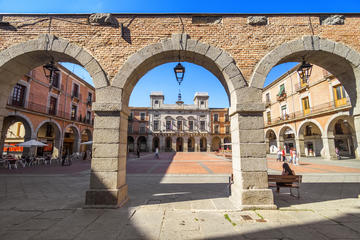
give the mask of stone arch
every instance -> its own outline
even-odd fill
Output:
[[[349,113],[347,112],[340,112],[331,116],[327,122],[324,129],[324,134],[323,132],[324,137],[328,138],[329,137],[333,137],[333,133],[331,133],[330,130],[333,126],[336,121],[334,121],[334,120],[342,118],[349,120],[349,123],[353,130],[354,129],[355,129],[353,122],[352,120],[351,122],[351,117]],[[330,132],[330,134],[328,133]]]
[[[66,130],[69,128],[73,131],[74,135],[74,141],[71,152],[74,153],[79,152],[80,148],[80,144],[81,138],[80,131],[77,125],[73,124],[68,124],[63,130],[63,140],[64,142],[65,140]],[[63,144],[64,147],[65,143],[65,142]]]
[[[81,131],[81,142],[93,141],[92,140],[92,133],[90,129],[88,128],[86,128]],[[92,145],[92,144],[81,145],[80,143],[80,152],[91,151]],[[85,139],[84,137],[85,135]]]
[[[3,146],[4,143],[6,138],[7,132],[11,125],[17,122],[21,122],[24,126],[25,130],[24,142],[30,140],[34,138],[34,128],[32,123],[30,119],[26,116],[18,112],[10,112],[5,118],[4,117],[1,134],[2,132],[1,141],[1,146]],[[24,148],[23,150],[23,154],[27,154],[29,149],[28,148]],[[1,147],[0,151],[1,155],[3,151],[3,147],[2,147]]]
[[[176,152],[183,152],[184,146],[184,139],[181,137],[177,137],[176,140]]]
[[[234,101],[235,105],[240,100],[236,94],[230,97],[231,93],[236,89],[247,86],[247,83],[243,77],[241,72],[236,65],[235,61],[226,51],[202,42],[196,40],[190,39],[189,35],[185,34],[173,34],[171,39],[165,39],[158,43],[147,46],[130,56],[113,79],[109,91],[114,92],[119,92],[119,89],[123,89],[121,98],[122,102],[127,106],[132,91],[138,80],[146,73],[155,67],[168,62],[177,62],[180,56],[181,61],[190,62],[199,65],[203,67],[215,75],[220,81],[228,95],[230,103]],[[97,96],[97,100],[106,102],[106,99],[102,100],[101,96]]]
[[[157,147],[159,150],[160,146],[160,141],[159,137],[155,136],[154,138],[153,136],[152,143],[152,151],[155,152]]]
[[[356,137],[355,127],[354,122],[354,118],[350,116],[348,112],[339,113],[335,114],[330,118],[325,126],[324,135],[325,135],[324,140],[326,144],[326,158],[336,159],[336,153],[335,148],[338,147],[341,156],[350,156],[357,155],[359,158],[359,153],[357,152],[358,144]],[[336,134],[334,131],[337,123],[341,124],[347,131],[342,134]]]
[[[298,140],[298,153],[302,156],[324,156],[324,146],[322,138],[323,136],[323,132],[324,132],[319,122],[314,119],[307,119],[303,121],[302,121],[299,126],[297,136]],[[306,133],[307,131],[307,127],[310,126],[309,128],[310,133]],[[311,130],[313,126],[317,129],[315,129]]]
[[[321,126],[319,122],[314,119],[307,119],[303,121],[302,121],[299,126],[297,134],[298,137],[300,138],[302,134],[303,130],[304,127],[309,123],[311,123],[317,126],[319,129],[321,133],[321,137],[322,135],[323,137],[324,131]]]
[[[93,79],[95,88],[101,88],[109,85],[106,75],[97,60],[86,49],[59,37],[49,34],[41,34],[38,38],[12,46],[0,52],[0,69],[8,73],[0,75],[0,83],[4,77],[13,85],[26,73],[38,66],[45,64],[52,60],[56,62],[69,62],[81,65],[87,70]]]
[[[285,124],[279,131],[278,136],[279,142],[279,146],[277,146],[281,148],[285,147],[286,148],[286,152],[289,153],[290,149],[291,148],[296,146],[296,144],[295,140],[297,137],[296,132],[294,127],[289,124]],[[291,130],[293,135],[294,135],[293,138],[284,138],[285,130],[289,129]],[[288,136],[290,135],[292,134],[288,134]]]
[[[133,137],[132,136],[128,136],[127,139],[127,146],[128,144],[127,149],[127,151],[130,152],[134,152],[135,150],[135,141]]]
[[[221,144],[221,138],[219,136],[215,136],[212,138],[211,145],[211,150],[214,151],[220,151],[218,150],[222,147]]]
[[[268,129],[267,129],[265,133],[265,137],[266,149],[267,153],[274,153],[278,150],[278,146],[279,147],[277,143],[278,141],[278,137],[274,129],[270,128]],[[271,138],[271,136],[273,136],[276,138]]]
[[[256,65],[249,84],[252,87],[262,89],[266,78],[271,69],[276,65],[287,62],[301,62],[305,56],[306,61],[317,65],[332,73],[341,83],[344,87],[349,95],[353,107],[353,111],[360,112],[359,101],[356,90],[357,79],[360,79],[360,54],[352,48],[342,43],[333,41],[317,36],[303,36],[302,38],[290,41],[282,44],[274,49],[262,58],[260,62]]]
[[[48,120],[43,120],[43,121],[39,123],[35,131],[35,138],[38,138],[39,132],[42,126],[43,126],[48,123],[51,124],[55,131],[55,136],[53,140],[53,151],[52,155],[54,158],[59,157],[61,153],[62,141],[62,129],[57,121],[52,120],[50,119],[46,119]]]
[[[194,152],[195,150],[195,141],[194,137],[189,137],[187,143],[188,147],[187,145],[188,152]]]

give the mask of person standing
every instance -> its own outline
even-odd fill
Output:
[[[290,148],[290,156],[289,163],[292,163],[293,161],[293,148]]]
[[[279,148],[277,152],[277,161],[281,161],[282,156],[282,152],[280,148]]]
[[[137,158],[140,158],[140,151],[138,146],[136,151],[137,155]]]
[[[282,161],[285,162],[286,160],[285,147],[282,149]]]
[[[159,159],[159,152],[158,147],[156,147],[155,152],[155,158],[158,159]]]
[[[293,161],[294,165],[299,165],[299,159],[298,158],[296,149],[294,147],[293,152]]]
[[[337,147],[336,146],[335,151],[338,161],[339,160],[341,159],[340,154],[339,148]]]

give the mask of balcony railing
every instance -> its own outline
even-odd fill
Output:
[[[277,97],[277,101],[282,101],[286,99],[287,95],[288,94],[284,93],[283,94],[279,96],[278,94]]]
[[[351,106],[350,100],[347,97],[345,101],[344,99],[340,105],[338,101],[337,102],[333,101],[322,104],[317,105],[309,108],[304,111],[299,111],[291,113],[289,113],[283,116],[273,119],[271,119],[271,122],[267,121],[267,125],[270,125],[280,123],[285,121],[292,120],[304,117],[306,116],[307,117],[312,115],[319,114],[329,111],[335,110],[340,108],[349,107]]]
[[[28,102],[26,107],[24,106],[19,106],[17,102],[13,102],[11,100],[8,104],[8,106],[10,106],[23,109],[32,111],[57,117],[73,121],[74,119],[72,119],[70,112],[66,112],[59,110],[55,111],[52,109],[50,109],[45,105],[40,104],[32,102]],[[93,122],[91,119],[83,118],[84,119],[77,118],[79,119],[75,119],[78,122],[80,122],[88,124],[93,124]],[[64,107],[61,105],[59,105],[58,109],[62,109]]]

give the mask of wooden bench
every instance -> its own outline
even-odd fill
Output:
[[[271,187],[279,187],[279,189],[283,187],[289,188],[290,190],[290,195],[293,196],[294,196],[292,192],[292,188],[296,188],[297,190],[297,198],[300,198],[300,193],[299,191],[300,185],[302,181],[302,175],[268,175],[268,186]],[[278,186],[277,183],[280,183]]]

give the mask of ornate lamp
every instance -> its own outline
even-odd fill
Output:
[[[55,65],[54,61],[52,60],[51,59],[50,63],[47,64],[43,66],[43,70],[46,77],[49,81],[51,84],[53,79],[53,78],[55,74],[55,73],[59,73],[60,71]]]
[[[298,69],[297,68],[297,72],[299,76],[303,81],[304,83],[308,82],[308,80],[311,74],[313,65],[310,65],[312,64],[306,62],[304,58],[302,62],[302,63]]]
[[[174,71],[176,78],[176,79],[179,85],[180,85],[183,80],[185,72],[185,68],[182,66],[180,62],[174,67]]]

